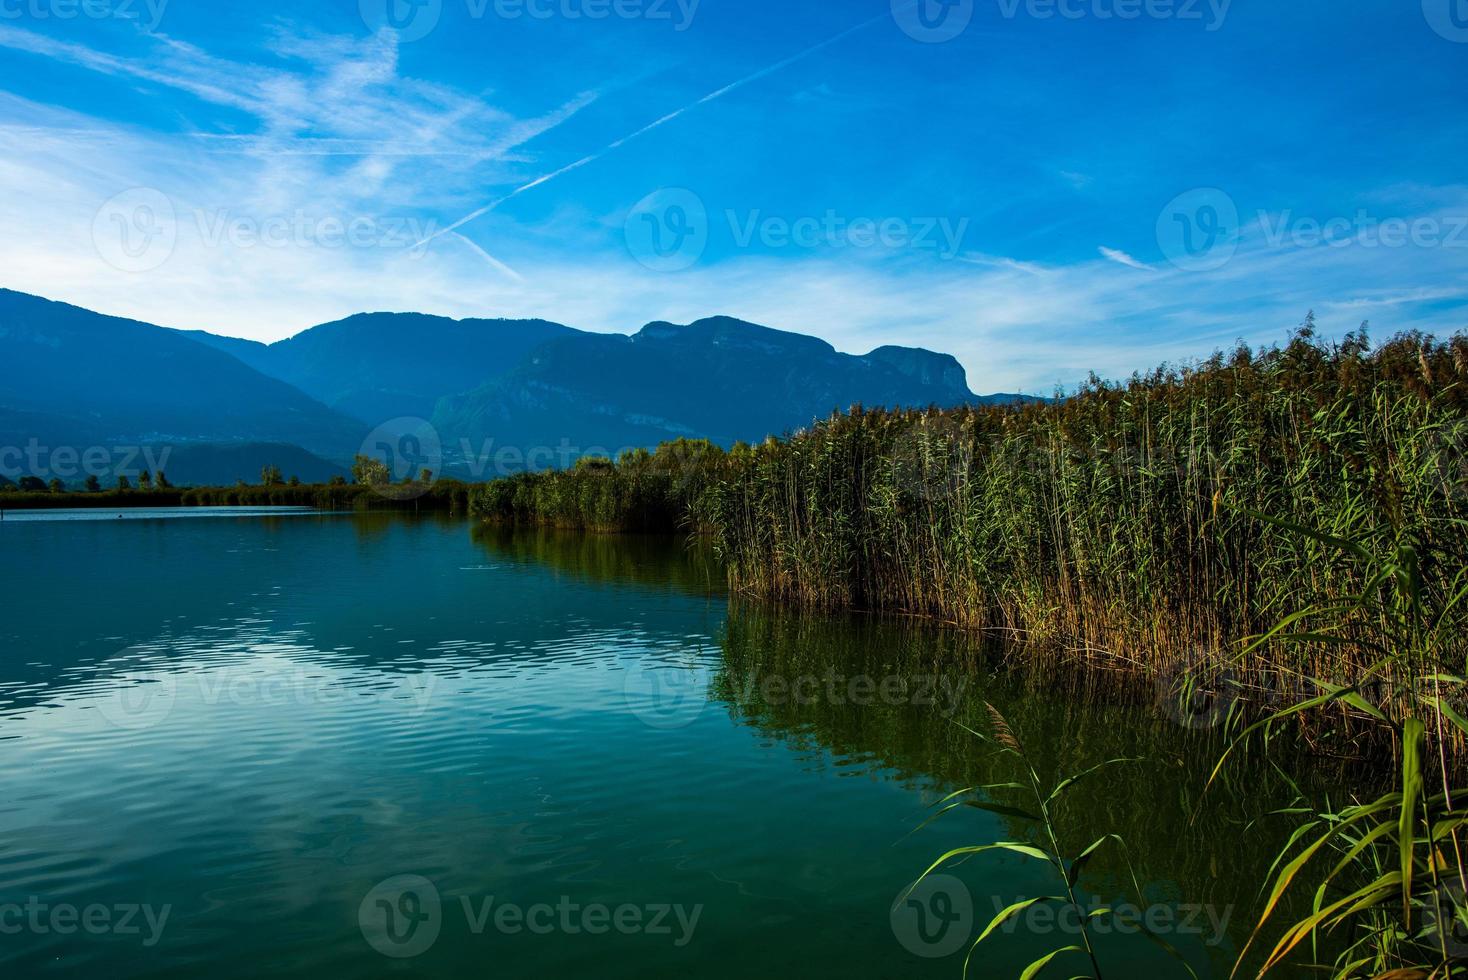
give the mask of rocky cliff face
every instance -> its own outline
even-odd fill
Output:
[[[886,364],[927,386],[947,391],[953,398],[960,401],[973,397],[968,388],[965,370],[953,355],[934,352],[925,349],[893,346],[882,346],[866,355],[867,359]]]

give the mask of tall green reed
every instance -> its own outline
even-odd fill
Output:
[[[1343,553],[1361,569],[1362,587],[1354,594],[1302,608],[1253,641],[1248,650],[1270,646],[1343,652],[1369,664],[1347,685],[1305,676],[1315,695],[1272,711],[1242,732],[1214,768],[1215,778],[1233,753],[1257,737],[1267,739],[1309,711],[1356,715],[1393,745],[1393,786],[1374,793],[1369,774],[1358,773],[1344,801],[1318,804],[1304,798],[1281,813],[1299,822],[1271,869],[1268,897],[1248,945],[1261,939],[1280,903],[1294,892],[1308,893],[1311,912],[1283,929],[1256,975],[1261,976],[1294,959],[1316,964],[1334,980],[1364,977],[1416,980],[1468,976],[1468,872],[1461,831],[1468,819],[1468,791],[1458,780],[1457,760],[1468,726],[1464,716],[1468,669],[1444,670],[1468,655],[1456,617],[1468,599],[1468,568],[1444,566],[1420,540],[1384,529],[1369,540],[1353,541],[1276,521],[1296,534]],[[1340,951],[1327,962],[1320,954],[1322,940],[1334,941]],[[1438,569],[1438,583],[1426,578],[1432,568]]]
[[[971,944],[962,969],[966,978],[974,953],[1004,925],[1039,904],[1055,905],[1069,912],[1078,924],[1079,942],[1062,945],[1038,957],[1020,971],[1020,980],[1031,980],[1060,957],[1085,958],[1091,980],[1103,980],[1105,976],[1094,945],[1093,932],[1102,920],[1120,920],[1127,914],[1110,905],[1088,910],[1079,899],[1078,884],[1087,866],[1102,848],[1109,845],[1125,851],[1125,839],[1114,833],[1104,833],[1078,852],[1067,851],[1062,844],[1055,812],[1073,786],[1114,766],[1143,761],[1135,758],[1111,758],[1072,775],[1059,776],[1053,783],[1045,783],[1009,723],[997,709],[985,702],[992,732],[991,736],[961,725],[967,732],[1017,760],[1022,780],[962,788],[937,801],[936,811],[923,826],[961,807],[971,807],[1036,826],[1041,841],[1039,845],[1023,841],[1003,841],[953,848],[942,855],[917,878],[906,894],[910,894],[925,878],[952,864],[991,852],[1010,853],[1045,864],[1054,872],[1057,893],[1023,898],[1000,910]],[[1197,979],[1188,961],[1137,917],[1120,923],[1148,937],[1180,962],[1187,973]],[[1011,791],[1027,799],[1015,805],[993,801],[992,795]],[[1134,872],[1130,872],[1139,907],[1145,903]]]
[[[1364,571],[1335,548],[1258,516],[1267,513],[1338,538],[1356,538],[1381,525],[1419,545],[1426,589],[1442,589],[1442,568],[1468,564],[1468,469],[1468,340],[1404,335],[1373,349],[1361,334],[1327,345],[1303,329],[1286,346],[1255,352],[1243,347],[1194,366],[1160,370],[1116,385],[1094,379],[1079,393],[1054,403],[921,412],[851,410],[790,438],[754,447],[705,495],[705,517],[735,590],[815,607],[851,607],[923,615],[1023,639],[1028,661],[1056,654],[1137,677],[1174,678],[1201,664],[1230,664],[1240,681],[1239,697],[1256,710],[1268,710],[1281,687],[1304,675],[1345,685],[1370,665],[1361,652],[1336,648],[1259,646],[1234,659],[1235,637],[1258,634],[1302,603],[1332,603],[1362,590]],[[1455,608],[1446,627],[1463,633],[1468,613]]]

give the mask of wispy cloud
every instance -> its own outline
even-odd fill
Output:
[[[1098,251],[1105,259],[1135,269],[1152,272],[1151,267],[1124,251],[1104,246],[1099,246]]]
[[[0,45],[107,75],[134,79],[182,92],[211,105],[240,111],[257,121],[251,132],[200,131],[190,134],[214,151],[238,153],[256,161],[258,186],[267,191],[308,184],[316,198],[340,194],[366,200],[379,193],[406,161],[424,161],[441,175],[484,177],[483,165],[509,161],[518,148],[568,121],[597,100],[596,91],[583,92],[535,117],[518,118],[493,105],[438,84],[404,76],[398,70],[398,44],[391,31],[364,38],[279,34],[270,48],[291,67],[281,68],[216,58],[197,47],[162,34],[152,35],[147,55],[127,58],[0,24]],[[300,161],[299,157],[354,157],[345,169],[330,169]]]

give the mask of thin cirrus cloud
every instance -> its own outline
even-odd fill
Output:
[[[1099,253],[1107,260],[1132,268],[1145,271],[1151,271],[1151,267],[1124,251],[1104,246],[1098,246]]]

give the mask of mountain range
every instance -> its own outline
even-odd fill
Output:
[[[341,472],[374,429],[404,418],[428,419],[444,450],[446,475],[485,476],[469,461],[484,451],[559,447],[573,455],[647,445],[682,436],[707,438],[724,445],[785,433],[849,406],[943,406],[1017,400],[1021,395],[976,396],[969,390],[963,368],[952,356],[915,348],[882,347],[860,356],[841,353],[821,339],[718,316],[683,325],[654,321],[631,335],[586,332],[545,320],[455,319],[414,313],[365,313],[320,325],[273,344],[160,327],[0,288],[0,455],[0,472],[13,477],[21,447],[168,447],[168,474],[175,484],[257,479],[261,466],[270,463],[310,481]]]

